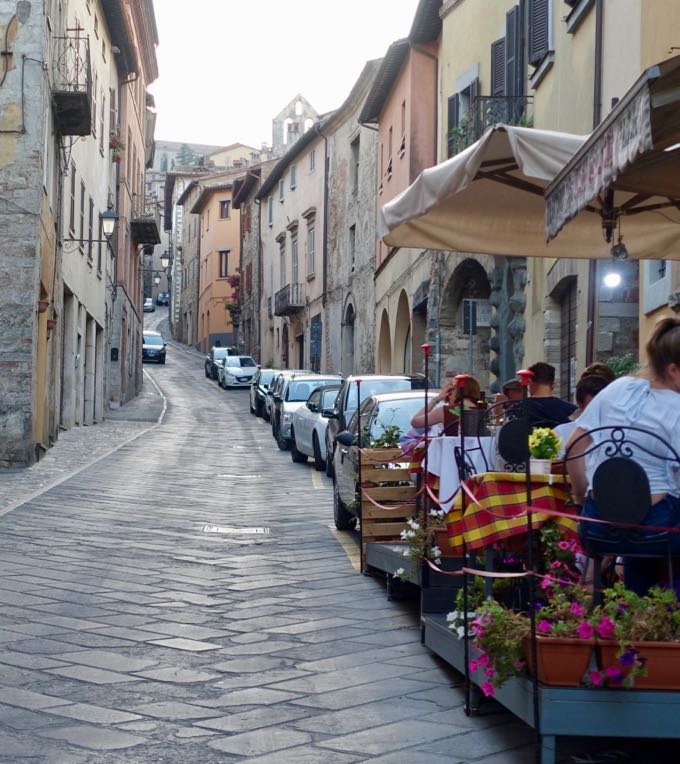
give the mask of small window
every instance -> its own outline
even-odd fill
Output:
[[[220,250],[219,253],[219,278],[226,278],[229,273],[229,256],[230,250]]]
[[[314,171],[315,169],[315,151],[314,149],[310,152],[309,157],[309,171],[310,173]]]
[[[278,194],[279,202],[283,203],[284,199],[284,180],[280,179],[278,183]]]
[[[315,228],[313,224],[309,224],[307,231],[307,271],[309,277],[315,273]]]
[[[273,198],[271,195],[268,199],[268,225],[271,227],[273,224]]]
[[[360,146],[360,137],[358,135],[351,143],[351,165],[350,169],[351,175],[351,189],[353,194],[357,195],[359,187],[359,168]]]
[[[350,265],[350,272],[354,274],[355,268],[356,244],[356,226],[352,225],[349,229],[348,250]]]
[[[226,219],[230,218],[230,204],[231,204],[230,200],[223,200],[219,202],[220,213],[220,219]]]
[[[88,260],[92,261],[93,257],[93,253],[94,215],[94,200],[90,195],[89,200],[89,211],[88,238]]]
[[[296,165],[292,165],[290,171],[290,189],[292,190],[296,188]]]

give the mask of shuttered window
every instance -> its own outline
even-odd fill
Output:
[[[529,29],[528,40],[528,57],[530,65],[536,65],[540,63],[549,50],[550,46],[550,21],[549,0],[529,0],[529,12],[528,25]]]
[[[452,133],[453,129],[457,127],[459,119],[460,101],[459,95],[456,94],[448,98],[448,117],[447,134],[448,138],[447,143],[447,156],[450,157],[456,153],[456,144],[457,146],[456,136]]]
[[[505,95],[509,96],[520,95],[523,90],[518,90],[520,75],[519,69],[521,60],[520,43],[521,38],[519,21],[520,19],[519,7],[515,5],[506,15],[505,69]]]
[[[491,44],[491,96],[505,96],[505,38],[502,38]]]

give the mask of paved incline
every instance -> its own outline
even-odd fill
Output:
[[[438,764],[469,761],[521,764],[530,761],[530,730],[496,707],[483,717],[465,718],[457,675],[431,657],[420,644],[416,615],[403,603],[387,602],[381,583],[357,573],[332,528],[330,484],[309,466],[292,464],[289,454],[277,451],[267,427],[248,413],[247,391],[223,391],[204,378],[201,357],[171,345],[166,365],[146,369],[168,400],[164,422],[99,461],[0,518],[0,761],[78,762],[229,762],[349,764],[366,760],[383,764]],[[269,528],[269,535],[207,533],[206,525]]]

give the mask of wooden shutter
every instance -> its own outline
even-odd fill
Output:
[[[531,65],[536,65],[540,63],[549,50],[549,0],[529,0],[529,16],[528,25],[529,29],[528,42],[528,60]]]
[[[456,94],[448,98],[448,113],[447,136],[447,156],[450,157],[457,153],[456,147],[457,143],[455,136],[452,135],[452,129],[458,126],[460,102],[459,95]]]
[[[506,41],[504,37],[491,44],[491,96],[505,96],[505,49]]]
[[[515,5],[506,15],[505,61],[505,96],[516,96],[515,90],[518,79],[518,60],[517,56],[518,50],[518,41],[520,37],[519,30],[519,7]]]
[[[473,139],[475,140],[480,136],[483,129],[481,115],[481,104],[478,99],[481,91],[479,78],[475,78],[471,83],[468,90],[469,96],[469,113],[468,117],[473,133]]]

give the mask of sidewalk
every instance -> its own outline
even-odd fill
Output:
[[[164,411],[165,401],[149,377],[145,375],[142,390],[137,397],[118,409],[108,411],[104,422],[89,426],[77,427],[61,432],[58,440],[41,461],[26,469],[3,471],[0,483],[0,515],[8,512],[51,487],[65,480],[155,426]]]

